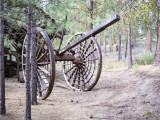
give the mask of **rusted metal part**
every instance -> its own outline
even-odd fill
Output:
[[[75,65],[80,66],[83,64],[83,60],[81,56],[78,56],[74,59],[73,64],[77,64]]]
[[[56,55],[55,57],[55,61],[71,61],[75,60],[75,56],[73,55]]]
[[[71,43],[65,47],[58,51],[58,54],[62,54],[69,50],[70,49],[74,47],[84,41],[93,36],[94,36],[99,33],[106,29],[108,27],[120,20],[120,16],[118,15],[114,15],[114,16],[110,18],[95,28],[94,28],[85,34],[84,34],[79,38],[75,41]]]

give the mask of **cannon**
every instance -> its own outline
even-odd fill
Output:
[[[65,80],[69,86],[71,88],[75,90],[85,91],[89,91],[90,90],[95,86],[99,79],[101,73],[102,67],[102,55],[100,47],[97,41],[94,36],[99,33],[106,29],[108,27],[120,20],[120,16],[118,15],[114,15],[114,16],[110,18],[95,28],[85,33],[81,33],[75,36],[77,39],[72,42],[69,41],[65,47],[61,49],[55,50],[53,47],[52,42],[46,32],[41,28],[40,27],[36,27],[36,48],[37,68],[37,72],[36,72],[38,80],[37,83],[38,87],[37,87],[39,95],[39,97],[43,100],[45,99],[51,94],[53,87],[55,79],[55,65],[56,61],[61,61],[63,66],[63,73]],[[25,39],[23,44],[22,53],[22,67],[24,75],[24,79],[25,78],[26,46],[26,39]]]

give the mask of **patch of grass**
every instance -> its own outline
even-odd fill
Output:
[[[103,61],[103,67],[107,68],[108,69],[116,68],[121,67],[125,67],[126,65],[127,64],[123,61]]]
[[[138,64],[133,64],[132,68],[135,72],[139,66]]]
[[[140,53],[140,57],[139,55],[136,61],[137,64],[142,65],[146,65],[151,64],[153,60],[155,55],[153,53],[149,52],[145,52],[141,54]]]
[[[148,113],[147,111],[145,115],[152,115],[154,114],[150,111],[148,111]]]
[[[106,69],[110,69],[114,67],[115,66],[114,63],[111,62],[107,62],[105,66],[108,68]]]

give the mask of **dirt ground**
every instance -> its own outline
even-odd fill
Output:
[[[91,119],[96,120],[160,120],[160,67],[156,67],[151,65],[147,65],[145,66],[137,66],[139,67],[131,70],[127,70],[127,66],[119,67],[108,69],[104,66],[103,67],[102,73],[99,81],[92,91],[87,92],[83,92],[73,91],[73,90],[60,87],[54,87],[53,92],[50,97],[45,100],[38,100],[39,105],[35,106],[32,106],[32,119],[35,120],[87,120]],[[0,120],[23,120],[25,115],[25,83],[19,83],[16,78],[6,78],[6,106],[7,116],[0,116]],[[58,73],[56,79],[56,81],[64,79],[63,78],[62,74]]]

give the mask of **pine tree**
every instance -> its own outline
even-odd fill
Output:
[[[157,26],[157,44],[156,48],[155,59],[153,64],[156,65],[160,65],[160,0],[157,1],[158,13]]]
[[[0,74],[0,114],[6,114],[5,101],[5,85],[4,70],[4,27],[3,12],[3,0],[0,0],[0,71],[1,69]]]
[[[31,15],[32,17],[31,12],[31,0],[28,0],[28,8],[27,23],[27,39],[26,54],[26,71],[25,69],[26,73],[25,71],[26,75],[26,105],[25,116],[25,120],[31,120],[31,102],[30,87],[30,78],[31,80],[30,73],[30,50],[31,34]]]
[[[131,69],[133,64],[132,57],[132,52],[131,39],[131,25],[129,26],[128,35],[128,69]]]
[[[121,53],[121,35],[120,34],[118,35],[119,39],[118,52],[118,60],[119,62],[122,58]]]
[[[32,28],[31,32],[32,30],[31,41],[31,99],[32,105],[36,105],[38,104],[37,101],[37,78],[36,71],[37,67],[36,52],[36,22],[33,16],[32,19]]]

